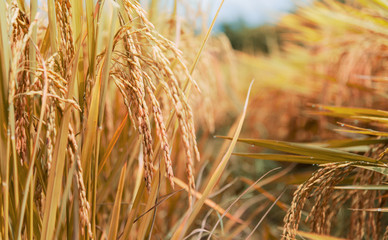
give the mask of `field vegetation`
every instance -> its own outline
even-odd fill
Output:
[[[160,10],[161,1],[151,0],[146,10],[135,0],[78,1],[74,0],[0,0],[0,174],[1,186],[0,209],[0,239],[295,239],[388,239],[388,138],[387,76],[388,70],[388,3],[383,0],[316,1],[283,17],[277,25],[254,29],[225,27],[225,33],[211,34],[217,15],[209,27],[197,20],[198,16],[207,17],[184,1],[175,1],[169,14]]]

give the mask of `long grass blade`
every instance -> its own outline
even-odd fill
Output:
[[[388,143],[388,138],[367,138],[363,139],[348,139],[334,140],[330,140],[325,142],[319,143],[316,144],[323,147],[332,148],[341,148],[358,146],[371,145],[383,143]]]
[[[44,77],[44,84],[42,94],[42,102],[40,115],[37,129],[37,133],[34,140],[33,150],[30,157],[30,165],[25,185],[25,190],[24,190],[19,221],[17,236],[18,239],[21,239],[21,233],[25,211],[26,206],[28,198],[29,193],[28,195],[29,186],[31,183],[33,172],[35,165],[36,157],[39,141],[38,139],[42,128],[43,120],[45,113],[45,108],[47,103],[48,83],[48,79],[47,72],[45,64],[46,64],[41,55],[39,53],[39,56],[42,62]]]
[[[46,203],[46,207],[44,211],[43,224],[42,235],[42,239],[48,240],[53,238],[54,231],[56,223],[56,217],[57,209],[59,201],[61,195],[62,185],[62,179],[65,162],[65,157],[66,153],[69,129],[69,124],[72,112],[72,108],[70,103],[66,103],[65,108],[62,119],[60,124],[59,133],[57,137],[54,152],[52,167],[52,169],[49,174],[47,192]],[[68,89],[67,99],[72,99],[74,94],[75,78],[75,74],[70,77]],[[73,74],[75,72],[78,65],[78,60],[79,48],[80,44],[79,44],[73,60],[72,65]]]
[[[254,153],[234,153],[232,154],[236,156],[252,158],[262,160],[269,160],[285,162],[308,164],[322,164],[331,162],[335,162],[333,161],[327,160],[323,158],[318,158],[306,156],[291,155],[281,154],[274,154]]]
[[[122,121],[118,128],[114,134],[110,142],[109,143],[105,153],[99,166],[98,174],[100,174],[106,162],[114,147],[124,128],[128,118],[128,114],[126,114],[126,115]]]
[[[347,185],[345,186],[335,186],[334,189],[349,190],[373,190],[386,191],[388,190],[388,186],[380,185]]]
[[[48,7],[48,11],[49,27],[50,33],[49,38],[50,36],[50,41],[51,49],[53,54],[57,52],[58,51],[57,38],[57,27],[56,20],[55,1],[53,0],[49,0],[47,1]]]
[[[335,106],[321,105],[313,105],[314,110],[315,109],[317,108],[322,111],[318,111],[313,113],[336,117],[347,118],[352,118],[355,116],[361,116],[378,117],[387,118],[388,116],[388,111],[366,108],[342,107]],[[321,110],[327,110],[326,112]]]
[[[120,209],[122,200],[122,196],[124,187],[126,168],[127,168],[127,163],[125,163],[121,171],[120,178],[114,204],[112,212],[110,219],[110,223],[108,239],[115,239],[117,238],[118,224],[119,226]]]
[[[339,162],[340,161],[362,161],[374,163],[376,162],[376,160],[368,157],[346,152],[336,149],[332,149],[316,146],[309,144],[295,143],[279,141],[274,140],[254,139],[238,139],[238,141],[244,143],[267,148],[275,150],[280,151],[296,154],[313,157],[317,157],[317,158]],[[222,138],[231,140],[231,137],[219,137]]]
[[[386,165],[380,166],[367,166],[359,165],[358,167],[373,171],[380,173],[384,175],[388,176],[388,167]]]
[[[206,187],[201,198],[196,202],[192,209],[189,213],[187,220],[184,220],[179,227],[172,237],[172,240],[175,240],[183,238],[188,228],[192,223],[197,216],[205,201],[218,181],[228,162],[233,150],[235,146],[244,121],[247,109],[250,92],[253,82],[253,80],[250,85],[245,103],[243,112],[240,118],[238,126],[233,137],[230,145],[221,162],[213,174],[208,183],[206,183]]]

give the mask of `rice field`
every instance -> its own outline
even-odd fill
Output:
[[[314,239],[388,239],[388,130],[387,83],[388,57],[388,3],[382,0],[316,1],[284,16],[277,24],[280,41],[268,37],[266,53],[240,51],[233,48],[230,39],[223,33],[214,34],[213,30],[222,2],[209,27],[205,24],[192,24],[196,18],[207,19],[206,14],[191,8],[186,1],[174,1],[169,12],[161,11],[158,0],[151,0],[147,9],[135,0],[78,1],[74,0],[2,0],[0,4],[0,174],[1,183],[0,210],[0,239]],[[185,16],[178,12],[185,7]]]

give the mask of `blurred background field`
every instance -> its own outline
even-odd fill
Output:
[[[382,0],[264,1],[164,1],[160,0],[138,1],[127,0],[83,1],[17,1],[4,0],[1,4],[1,110],[1,179],[3,183],[1,203],[1,238],[8,239],[310,239],[388,239],[387,131],[388,115],[387,95],[388,33],[388,3]]]

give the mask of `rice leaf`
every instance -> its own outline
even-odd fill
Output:
[[[145,239],[147,234],[150,236],[152,235],[153,222],[154,222],[153,218],[155,217],[157,209],[157,202],[158,202],[160,186],[161,176],[165,171],[165,167],[164,161],[161,161],[157,174],[157,177],[154,177],[152,181],[151,189],[149,192],[147,201],[145,209],[153,209],[154,213],[155,214],[152,214],[148,213],[148,214],[141,218],[139,225],[140,225],[137,235],[138,239]],[[153,157],[156,158],[156,155]]]
[[[371,145],[383,143],[388,143],[388,138],[366,138],[364,139],[345,139],[335,140],[331,140],[324,142],[318,143],[316,144],[322,147],[333,148],[338,148],[351,147],[358,146]]]
[[[7,17],[5,2],[1,0],[0,7],[0,45],[1,43],[0,51],[0,68],[1,72],[0,77],[1,77],[0,82],[0,106],[4,110],[0,112],[0,126],[2,130],[0,133],[0,137],[2,145],[0,146],[5,146],[3,142],[5,138],[4,129],[5,129],[8,117],[7,115],[7,111],[3,111],[7,109],[7,102],[9,79],[9,74],[12,55],[11,57],[11,51],[7,29],[8,29],[6,15]],[[4,148],[0,148],[0,153],[3,153],[2,156],[4,156]],[[4,174],[5,169],[3,165],[2,170]],[[5,176],[3,174],[3,179]]]
[[[347,190],[379,190],[383,191],[388,190],[388,186],[380,185],[348,185],[344,186],[337,186],[333,187],[336,189]]]
[[[205,201],[208,197],[214,187],[219,179],[227,164],[234,148],[237,142],[239,133],[241,132],[242,127],[245,117],[247,109],[250,92],[253,82],[252,80],[249,88],[245,103],[243,112],[239,120],[239,123],[234,135],[231,143],[229,147],[222,160],[215,171],[212,175],[208,182],[206,183],[206,187],[201,198],[196,202],[191,211],[189,211],[188,219],[182,222],[179,227],[177,231],[172,235],[172,240],[177,240],[184,236],[186,232],[188,227],[192,224],[194,220],[197,216]]]
[[[117,237],[117,233],[119,225],[120,209],[122,200],[122,196],[124,187],[126,168],[127,168],[127,164],[125,163],[121,171],[120,178],[114,204],[112,212],[110,219],[110,222],[108,239],[116,239]]]
[[[370,166],[358,165],[358,167],[373,171],[383,174],[387,176],[388,176],[388,167],[384,165],[385,166]]]
[[[59,201],[61,195],[62,185],[62,179],[65,162],[65,158],[68,138],[69,128],[69,123],[71,116],[72,108],[70,103],[66,103],[65,108],[62,119],[60,125],[59,132],[56,141],[53,158],[52,169],[49,174],[47,192],[46,202],[47,206],[44,211],[42,234],[42,239],[47,239],[45,240],[53,239],[54,229],[55,231],[57,209]],[[72,99],[74,92],[75,78],[75,74],[73,74],[70,80],[68,90],[67,99]],[[79,44],[73,60],[72,67],[73,73],[75,72],[78,65]]]
[[[58,51],[57,38],[57,27],[56,20],[55,1],[53,0],[47,0],[48,10],[49,27],[50,31],[49,38],[50,36],[50,41],[51,49],[53,54],[57,52]]]
[[[85,0],[86,19],[87,27],[88,45],[87,43],[88,51],[89,72],[89,73],[92,78],[95,71],[95,66],[96,46],[96,41],[95,24],[95,20],[94,5],[94,1],[92,0]]]
[[[99,167],[98,174],[100,174],[107,160],[113,149],[113,148],[117,142],[119,137],[123,130],[127,121],[128,117],[128,112],[118,128],[115,132],[110,142],[109,143],[104,155],[100,164],[99,163]]]
[[[383,137],[388,137],[388,132],[384,132],[372,130],[373,129],[357,130],[340,129],[337,129],[337,131],[341,132],[352,133],[368,135]]]
[[[195,59],[193,63],[190,68],[189,73],[191,75],[193,75],[193,73],[199,61],[201,55],[208,40],[213,28],[219,13],[223,5],[224,1],[225,0],[222,0],[213,19],[211,24],[203,40],[200,48],[196,55]],[[185,90],[186,94],[190,92],[190,87],[189,83],[192,83],[188,80],[191,80],[189,77],[186,81],[186,82],[183,89]]]
[[[325,105],[321,105],[317,104],[319,105],[313,105],[313,108],[317,108],[321,110],[326,110],[330,112],[328,113],[333,114],[330,116],[343,117],[363,116],[378,117],[387,118],[388,116],[388,111],[380,110],[376,109],[364,108],[344,107],[331,106]],[[325,114],[327,112],[317,112]]]
[[[356,161],[362,161],[374,163],[376,162],[376,160],[368,157],[342,151],[335,149],[325,148],[311,145],[307,144],[286,142],[273,140],[255,139],[238,139],[238,141],[248,144],[280,151],[306,156],[315,157],[319,159],[322,159],[333,162]],[[217,136],[220,138],[231,140],[231,137],[225,137]]]
[[[332,162],[329,160],[327,160],[323,158],[318,158],[306,156],[291,155],[281,154],[274,154],[254,153],[233,153],[233,155],[238,156],[252,158],[262,160],[269,160],[287,162],[291,162],[307,164],[322,164]]]
[[[128,239],[130,238],[130,234],[134,221],[139,210],[140,202],[141,204],[141,199],[145,190],[145,181],[141,181],[141,183],[137,191],[136,192],[134,200],[131,208],[129,214],[127,222],[125,225],[124,230],[121,236],[121,239]]]

